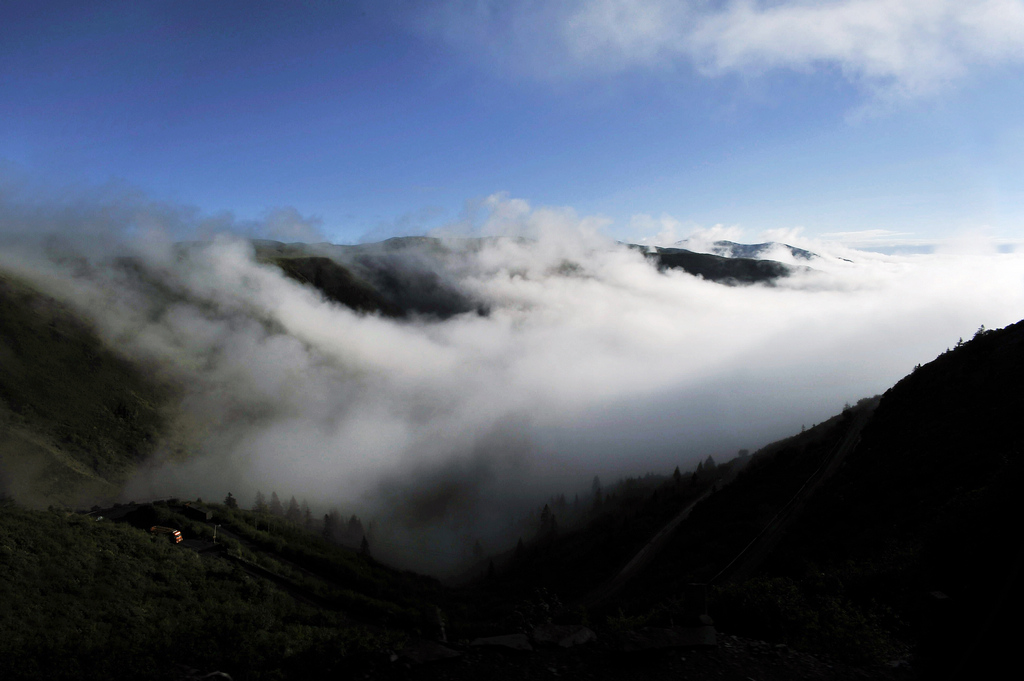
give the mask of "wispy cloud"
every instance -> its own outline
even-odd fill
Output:
[[[482,0],[471,2],[448,2],[417,13],[419,25],[454,42],[487,52],[514,68],[525,64],[536,75],[547,76],[643,69],[672,70],[683,67],[711,77],[726,74],[756,75],[779,69],[799,71],[833,70],[874,95],[890,99],[928,95],[961,78],[975,68],[1024,63],[1024,2],[1020,0],[739,0],[721,3],[696,0],[605,0],[510,3]]]
[[[914,237],[912,232],[903,232],[879,228],[873,229],[853,230],[823,233],[820,238],[830,240],[839,241],[855,247],[865,244],[878,243],[888,244],[899,243],[910,243],[917,244],[921,242],[920,238]]]
[[[231,233],[250,237],[287,241],[316,242],[325,241],[322,218],[302,215],[294,206],[269,207],[258,219],[241,219],[227,211],[207,215],[195,206],[153,199],[137,187],[118,182],[101,185],[66,186],[58,188],[18,176],[14,179],[0,178],[0,237],[5,241],[31,242],[56,237],[75,241],[78,247],[106,247],[113,243],[152,240],[172,240],[208,239],[218,234]]]

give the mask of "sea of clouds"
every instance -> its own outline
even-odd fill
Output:
[[[721,460],[820,422],[861,398],[874,395],[979,328],[1003,326],[1024,317],[1024,253],[1000,253],[981,241],[914,256],[884,255],[806,239],[794,244],[819,254],[810,261],[796,260],[781,246],[770,257],[807,268],[773,285],[726,286],[676,271],[659,272],[644,256],[607,236],[603,221],[496,195],[474,236],[501,236],[466,247],[465,235],[444,237],[453,254],[440,261],[441,274],[489,309],[448,318],[394,319],[351,311],[257,260],[248,234],[275,235],[252,225],[223,224],[202,243],[183,249],[162,226],[174,212],[149,211],[141,204],[123,219],[93,207],[41,214],[7,213],[0,269],[23,277],[84,314],[108,344],[176,387],[172,432],[154,460],[127,486],[125,499],[179,496],[221,499],[230,490],[247,506],[257,490],[308,499],[319,514],[331,506],[409,530],[392,534],[395,547],[435,546],[442,529],[452,537],[484,537],[551,493],[584,491],[595,474],[605,479],[685,468],[710,454]]]

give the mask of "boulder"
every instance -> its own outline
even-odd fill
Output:
[[[533,649],[528,640],[525,634],[510,634],[476,639],[471,642],[471,646],[500,647],[520,651],[532,651]]]
[[[705,625],[704,626],[688,627],[677,627],[673,628],[678,647],[692,648],[711,647],[717,647],[717,633],[713,626]]]
[[[398,655],[399,658],[405,659],[415,664],[422,664],[450,659],[458,657],[462,654],[438,643],[430,641],[421,641],[407,645]]]
[[[646,627],[636,631],[623,632],[616,637],[615,647],[622,652],[637,652],[641,651],[680,648],[690,648],[713,647],[717,646],[716,631],[712,626],[682,627],[677,626],[669,628]]]
[[[566,648],[587,643],[596,640],[597,636],[591,629],[581,625],[565,625],[543,624],[538,626],[533,630],[532,635],[534,642],[543,645],[556,645]]]

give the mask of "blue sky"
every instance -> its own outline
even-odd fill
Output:
[[[1024,243],[1024,0],[636,1],[498,2],[4,2],[0,16],[0,175],[60,195],[111,186],[139,190],[151,198],[250,221],[286,206],[317,222],[324,237],[341,243],[423,231],[461,220],[472,205],[495,193],[605,218],[614,237],[638,241],[656,223],[675,225],[675,235],[721,223],[751,241],[772,230],[802,229],[804,235],[866,244],[936,242],[970,233]]]

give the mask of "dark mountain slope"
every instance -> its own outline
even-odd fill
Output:
[[[648,256],[662,272],[667,269],[681,269],[689,273],[717,283],[738,284],[770,283],[779,278],[788,276],[794,271],[791,267],[775,261],[740,257],[726,257],[702,253],[696,253],[685,249],[673,248],[656,248],[653,252],[649,252]]]
[[[352,245],[284,243],[260,240],[253,241],[259,260],[277,265],[288,276],[318,289],[329,299],[361,312],[371,312],[393,317],[420,315],[444,319],[467,312],[483,312],[484,308],[470,297],[448,273],[447,259],[454,253],[442,240],[424,237],[404,237],[371,244]],[[465,246],[471,250],[476,244],[470,243]]]
[[[730,563],[788,503],[827,458],[862,413],[869,413],[875,404],[871,401],[864,402],[796,436],[771,444],[755,453],[734,480],[697,505],[686,522],[679,527],[665,549],[639,577],[620,594],[617,604],[635,612],[649,609],[682,592],[684,585],[695,582],[708,582]]]
[[[861,444],[819,505],[823,512],[818,523],[828,520],[837,531],[832,541],[814,542],[816,555],[841,557],[884,540],[915,541],[924,529],[948,522],[947,515],[961,515],[965,505],[973,507],[985,496],[1020,474],[1024,447],[1024,322],[996,331],[990,331],[923,366],[885,393],[873,420],[865,429]]]
[[[285,243],[263,240],[253,240],[258,260],[278,266],[289,277],[320,290],[325,297],[360,312],[378,313],[389,317],[424,316],[442,319],[469,312],[487,314],[487,305],[464,290],[456,274],[462,258],[478,250],[492,239],[462,239],[456,242],[427,237],[402,237],[369,244],[352,245]],[[793,272],[794,268],[778,262],[747,257],[726,257],[674,248],[649,249],[642,246],[628,245],[645,253],[658,270],[679,269],[711,281],[731,285],[739,284],[770,283]]]
[[[932,674],[959,669],[961,675],[991,666],[1016,644],[1009,638],[1019,627],[1009,617],[1024,607],[1020,583],[1023,562],[1020,493],[1024,487],[1024,323],[984,333],[916,370],[885,393],[861,434],[861,442],[809,500],[752,579],[713,587],[712,615],[724,630],[839,655],[855,660],[890,658],[913,646],[920,669]],[[641,614],[671,603],[685,583],[710,579],[766,524],[816,466],[857,410],[850,410],[840,417],[758,454],[735,481],[697,506],[660,557],[618,599],[627,612]]]
[[[0,471],[7,492],[30,504],[69,503],[79,494],[104,496],[116,493],[116,487],[151,450],[164,423],[160,410],[168,394],[166,388],[105,346],[85,323],[65,306],[17,280],[0,274]]]
[[[290,278],[320,290],[326,298],[360,312],[380,313],[385,316],[394,317],[402,316],[404,311],[382,295],[371,285],[355,276],[351,271],[329,258],[320,256],[300,257],[268,257],[265,261],[277,266]]]
[[[1024,607],[1020,584],[1022,564],[1020,489],[1024,489],[1024,322],[999,331],[984,332],[906,377],[878,400],[867,400],[813,429],[759,451],[736,479],[697,505],[659,556],[600,610],[605,613],[624,612],[643,621],[670,616],[686,583],[710,581],[772,520],[859,422],[871,414],[860,441],[803,502],[751,579],[713,583],[711,613],[722,630],[836,655],[852,661],[883,661],[916,650],[916,665],[926,673],[959,669],[961,675],[990,666],[1015,645],[1011,638],[1020,627],[1006,617]],[[544,566],[543,581],[555,588],[573,576],[553,561]],[[586,557],[580,544],[574,560],[581,565],[608,564],[607,550]]]
[[[994,638],[1006,630],[1005,618],[1024,605],[1020,587],[1022,552],[1021,529],[1024,518],[1020,502],[1024,481],[1024,321],[998,331],[980,332],[975,338],[918,369],[887,392],[847,467],[828,485],[767,567],[770,574],[800,577],[825,565],[851,567],[847,588],[856,598],[886,601],[903,620],[911,622],[913,634],[936,669],[954,669],[961,663],[973,668],[982,659],[994,659]]]

